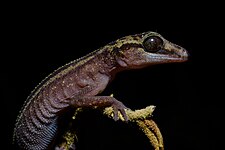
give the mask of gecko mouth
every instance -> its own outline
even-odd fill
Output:
[[[172,59],[178,59],[187,60],[188,58],[188,54],[186,50],[182,48],[178,48],[180,49],[172,49],[168,50],[166,49],[162,49],[157,52],[157,55],[164,57],[168,57]]]
[[[187,56],[172,54],[174,55],[163,55],[158,57],[162,57],[160,58],[170,60],[180,61],[184,61],[188,60],[188,57]]]
[[[175,51],[159,50],[161,51],[159,51],[156,53],[150,53],[148,54],[149,56],[152,60],[154,59],[156,61],[160,61],[164,60],[168,62],[183,62],[188,60],[188,54],[186,50],[182,50],[182,53],[180,50],[178,53]]]

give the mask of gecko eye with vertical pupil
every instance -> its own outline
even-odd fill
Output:
[[[162,49],[163,45],[163,41],[160,37],[156,36],[151,36],[149,37],[144,40],[143,45],[146,51],[151,52],[156,52],[161,49]]]

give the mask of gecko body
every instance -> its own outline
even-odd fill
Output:
[[[123,103],[110,96],[98,96],[107,86],[110,80],[112,80],[116,73],[128,69],[136,69],[146,67],[152,65],[165,63],[180,62],[186,61],[188,57],[187,51],[183,48],[168,41],[159,34],[154,32],[146,32],[139,34],[126,36],[108,44],[101,48],[79,59],[73,61],[59,68],[43,80],[32,92],[26,101],[18,116],[14,131],[14,140],[22,149],[31,150],[51,149],[58,131],[59,117],[64,111],[70,108],[77,108],[84,107],[88,108],[103,107],[107,107],[112,106],[114,111],[114,119],[118,121],[118,111],[122,114],[125,120],[128,120],[124,109],[126,108]]]

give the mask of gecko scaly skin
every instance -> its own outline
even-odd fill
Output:
[[[115,74],[120,71],[130,69],[136,69],[146,67],[151,65],[176,62],[183,62],[187,60],[188,56],[187,51],[183,48],[168,41],[159,34],[154,32],[146,32],[144,33],[127,36],[110,43],[99,49],[77,60],[71,62],[59,68],[47,77],[35,88],[27,99],[17,119],[14,131],[14,142],[22,148],[28,150],[51,149],[58,130],[59,117],[63,114],[64,111],[70,108],[88,107],[92,108],[97,107],[107,107],[112,106],[114,111],[114,119],[118,121],[118,111],[122,114],[125,120],[128,120],[124,109],[126,108],[123,103],[110,96],[98,96],[106,87],[110,80],[112,80]]]

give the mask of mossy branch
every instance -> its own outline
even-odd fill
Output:
[[[125,111],[129,120],[129,122],[133,122],[136,123],[145,134],[146,136],[149,140],[151,144],[154,148],[156,150],[164,150],[163,139],[163,138],[159,129],[156,123],[151,119],[153,111],[155,110],[155,106],[151,105],[143,109],[137,110],[134,111],[130,109],[126,109]],[[59,149],[61,150],[65,150],[74,149],[71,147],[74,147],[74,138],[76,138],[76,137],[75,133],[69,130],[70,131],[65,132],[64,137],[63,135],[64,142],[60,144]],[[112,107],[108,107],[104,109],[103,114],[109,117],[109,118],[113,118],[113,109]],[[78,109],[75,114],[74,113],[73,119],[75,119],[77,114],[82,111],[82,109]],[[121,113],[118,114],[120,120],[125,121]]]
[[[153,120],[136,120],[137,124],[140,128],[145,134],[149,140],[151,144],[154,148],[156,150],[164,150],[164,148],[163,139],[160,131],[156,124]]]
[[[132,111],[134,110],[129,109],[125,109],[125,111],[127,115],[127,116],[129,119],[129,121],[134,122],[137,120],[141,120],[151,117],[154,110],[155,110],[155,106],[151,105],[152,106],[149,106],[143,109]],[[108,107],[104,109],[103,114],[109,116],[107,117],[113,118],[113,109],[112,107]],[[119,115],[118,115],[120,120],[125,121],[121,113],[119,111]]]
[[[155,110],[155,106],[151,105],[143,109],[132,111],[134,110],[126,109],[125,111],[130,122],[136,122],[137,124],[140,128],[145,134],[149,140],[151,144],[154,148],[156,150],[163,150],[164,148],[163,142],[163,138],[161,133],[156,123],[151,119],[152,115],[153,111]],[[111,107],[107,107],[103,112],[103,114],[109,116],[107,117],[113,118],[113,108]],[[125,121],[120,112],[119,114],[119,119],[122,119],[120,120]],[[149,117],[150,119],[148,119]]]

